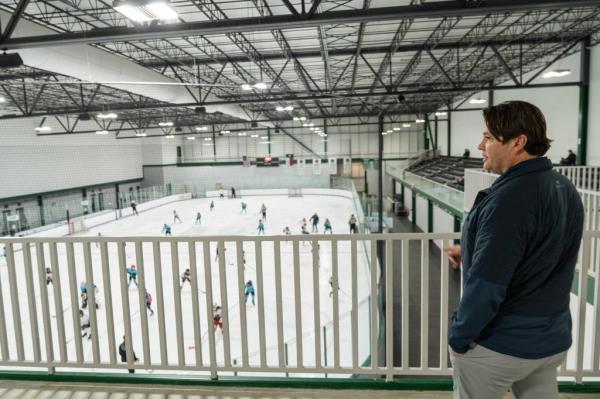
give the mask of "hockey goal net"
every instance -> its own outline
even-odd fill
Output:
[[[288,197],[302,197],[302,189],[298,188],[292,188],[288,189]]]
[[[76,217],[78,218],[73,218],[69,220],[68,227],[69,235],[75,234],[79,232],[87,231],[87,228],[84,217]]]

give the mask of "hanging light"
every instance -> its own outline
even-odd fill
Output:
[[[212,138],[210,137],[206,137],[205,136],[204,141],[212,141]]]
[[[411,127],[411,124],[405,123],[401,126],[406,127]]]
[[[177,20],[178,14],[170,6],[168,1],[164,0],[115,0],[113,3],[113,8],[127,18],[135,22],[148,22],[154,20]]]
[[[247,91],[253,90],[253,86],[252,86],[248,84],[242,84],[241,86],[242,90]]]
[[[166,122],[159,122],[158,125],[162,127],[169,127],[173,126],[173,122],[169,121],[164,121]]]
[[[187,140],[194,140],[197,139],[193,136],[189,136],[188,135]]]
[[[173,139],[174,137],[174,135],[170,134],[169,134],[164,137],[168,139]]]
[[[436,111],[435,116],[441,117],[442,116],[446,116],[447,114],[446,112],[440,111],[438,112],[437,113]]]
[[[268,87],[266,83],[262,82],[258,82],[254,84],[253,87],[260,90],[264,90]]]
[[[487,102],[487,100],[482,98],[474,98],[469,101],[470,104],[482,104]]]
[[[136,136],[139,137],[145,137],[148,135],[145,133],[136,133]]]
[[[99,130],[95,132],[97,135],[107,135],[109,133],[108,130]]]
[[[553,78],[557,78],[569,75],[572,71],[569,69],[559,69],[555,70],[551,70],[543,74],[542,77],[546,79]]]
[[[109,112],[105,113],[102,112],[97,114],[97,117],[101,119],[115,119],[119,116],[117,114],[113,112]]]
[[[420,119],[418,118],[414,121],[417,123],[424,123],[425,121],[424,119]]]
[[[402,129],[399,127],[394,127],[393,130],[395,131],[399,131]]]
[[[290,105],[286,106],[278,106],[276,107],[276,111],[281,112],[289,111],[293,111],[294,107]]]
[[[194,128],[196,129],[194,130],[199,131],[205,131],[209,128],[206,126],[198,126]]]
[[[37,132],[49,132],[53,129],[49,126],[38,126],[40,127],[35,127],[34,131],[35,130]]]

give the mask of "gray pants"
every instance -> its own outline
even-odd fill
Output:
[[[491,350],[480,345],[476,345],[462,356],[456,358],[450,350],[450,356],[453,367],[454,399],[501,399],[510,388],[514,395],[517,399],[547,399],[558,398],[557,379],[557,367],[562,363],[566,356],[566,351],[555,355],[539,359],[525,359],[502,354]]]

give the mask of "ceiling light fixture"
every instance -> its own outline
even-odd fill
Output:
[[[115,119],[119,116],[117,114],[113,112],[103,113],[102,112],[97,114],[97,117],[101,119]]]
[[[148,135],[145,133],[136,133],[136,136],[139,137],[145,137]]]
[[[252,86],[248,84],[242,84],[241,86],[242,90],[247,91],[253,90],[253,86]]]
[[[446,112],[440,111],[441,112],[437,112],[436,111],[435,116],[441,117],[439,116],[446,116],[447,114]]]
[[[474,98],[469,101],[470,104],[482,104],[487,102],[487,100],[486,99],[478,98]]]
[[[262,82],[258,82],[254,84],[253,87],[260,90],[264,90],[268,87],[266,83]]]
[[[248,134],[245,132],[242,132],[238,133],[238,136],[245,136]]]
[[[168,135],[166,135],[165,138],[169,139],[173,139],[174,137],[174,135],[170,134]]]
[[[164,0],[117,0],[113,2],[113,8],[127,18],[135,22],[148,22],[154,20],[177,20],[178,16],[176,12],[170,6],[168,1]]]
[[[399,127],[394,127],[393,130],[395,131],[399,131],[402,129]]]
[[[49,126],[38,126],[40,127],[35,127],[34,131],[35,130],[37,132],[49,132],[53,129]]]
[[[188,135],[187,140],[194,140],[197,139],[193,136],[189,136]]]
[[[411,127],[411,124],[405,123],[401,126],[406,127]]]
[[[221,130],[221,133],[224,134],[228,134],[231,132],[228,130]]]
[[[258,134],[253,134],[249,137],[256,138],[260,137],[259,136]]]
[[[99,130],[95,132],[97,135],[107,135],[109,132],[106,130]]]
[[[165,121],[167,122],[159,122],[158,125],[162,127],[168,127],[173,126],[173,122],[169,121]]]
[[[294,107],[290,105],[286,106],[278,106],[276,107],[276,111],[280,112],[289,111],[293,111]]]
[[[261,139],[268,139],[268,136],[261,136]]]
[[[555,70],[551,70],[543,74],[542,77],[546,79],[553,78],[557,78],[569,75],[572,71],[569,69],[559,69]]]
[[[210,137],[206,137],[205,139],[204,137],[204,141],[210,141],[213,139]]]
[[[6,101],[6,99],[5,98],[0,96],[0,103],[5,103]]]
[[[198,126],[194,128],[196,129],[194,130],[199,131],[205,131],[209,128],[206,126]]]
[[[383,136],[387,135],[387,132],[382,132],[381,135],[385,135]]]
[[[414,121],[417,123],[424,123],[425,121],[424,119],[420,119],[418,118]]]

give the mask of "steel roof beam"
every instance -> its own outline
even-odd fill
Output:
[[[309,19],[292,15],[279,15],[197,22],[140,27],[125,27],[92,29],[88,31],[64,33],[8,39],[2,45],[1,49],[12,50],[26,48],[80,44],[89,44],[119,41],[126,41],[197,35],[211,35],[279,29],[283,26],[287,29],[314,27],[324,25],[378,21],[391,21],[409,18],[446,18],[485,15],[492,13],[515,12],[538,10],[600,6],[600,0],[489,0],[477,6],[473,6],[460,2],[442,2],[413,5],[337,11],[331,11],[315,14]]]

